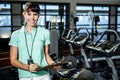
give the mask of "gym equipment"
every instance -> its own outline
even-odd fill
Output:
[[[67,80],[95,80],[94,74],[89,70],[84,68],[75,68],[75,66],[72,68],[71,66],[70,68],[63,68],[63,69],[61,69],[57,71],[58,75],[60,78],[62,77],[63,79],[66,78]],[[70,57],[73,57],[73,56],[70,56],[68,57],[69,59],[66,60],[75,60]],[[71,63],[69,65],[66,66],[68,66],[71,65]],[[73,62],[75,62],[73,61]],[[71,58],[71,59],[70,58]],[[54,79],[53,80],[54,80]]]
[[[83,45],[88,41],[89,37],[89,33],[87,29],[85,28],[80,28],[75,36],[77,36],[73,39],[73,43],[79,46],[80,47],[80,51],[83,57],[84,57],[85,65],[86,68],[90,68],[89,62],[88,61],[87,56],[83,48]]]
[[[62,79],[67,78],[67,80],[95,80],[94,74],[89,70],[85,69],[78,69],[80,70],[76,69],[63,69],[59,71],[60,77],[62,77],[64,78]]]
[[[66,64],[67,68],[69,68],[70,69],[78,67],[77,66],[77,59],[73,56],[66,56],[65,58],[65,62],[68,62],[67,66]]]
[[[65,58],[67,59],[64,59],[70,62],[68,63],[67,67],[64,68],[57,71],[58,75],[61,77],[69,78],[67,79],[70,80],[78,80],[82,79],[89,80],[95,80],[94,74],[89,70],[85,69],[87,68],[91,67],[90,66],[88,62],[87,57],[83,49],[83,44],[85,44],[89,37],[89,34],[86,28],[79,28],[79,29],[75,31],[73,30],[65,30],[61,38],[62,38],[63,41],[68,43],[68,44],[70,48],[70,55],[66,56]],[[74,53],[72,45],[74,45],[72,44],[79,46],[80,48],[81,53],[84,58],[84,61],[82,62],[85,62],[85,67],[83,68],[78,67],[79,63],[81,59],[80,57],[76,56],[74,56]],[[82,35],[81,33],[82,31]]]
[[[67,30],[64,30],[61,37],[61,41],[64,43],[68,43],[71,56],[72,55],[74,55],[73,46],[72,48],[71,42],[71,38],[75,35],[77,31],[73,30],[65,29]]]
[[[57,71],[59,77],[61,78],[62,76],[63,80],[65,78],[68,80],[95,80],[94,74],[89,70],[84,68],[76,68],[77,65],[76,64],[77,62],[75,57],[71,56],[67,56],[65,60],[68,60],[69,61],[69,65],[68,63],[67,67],[64,68]],[[72,64],[76,66],[71,66],[71,64]],[[70,67],[69,68],[69,66],[70,66]],[[72,62],[72,63],[71,63],[71,62]]]
[[[115,70],[115,66],[113,62],[111,57],[115,55],[115,53],[119,47],[120,45],[120,37],[116,31],[114,30],[107,30],[103,32],[96,42],[95,42],[91,44],[86,45],[86,46],[90,51],[91,49],[91,53],[90,53],[91,55],[93,51],[97,52],[97,54],[99,54],[105,57],[106,62],[107,60],[108,67],[110,70],[109,71],[111,70],[112,76],[112,80],[119,80],[116,69]],[[113,37],[115,37],[108,40],[105,40],[105,37],[103,36],[108,36],[106,35]],[[102,79],[103,80],[105,79],[106,80],[106,79],[109,80],[108,78],[109,78],[107,75],[107,78]],[[92,61],[92,56],[90,57],[91,59],[91,63]],[[108,72],[108,74],[109,76],[110,72]],[[99,80],[100,80],[100,78],[96,79]],[[116,36],[116,39],[113,39],[115,38]],[[92,65],[91,66],[92,68]]]
[[[65,41],[68,40],[70,40],[73,36],[73,35],[77,33],[75,31],[71,29],[72,30],[68,29],[65,29],[62,34],[61,39]]]
[[[57,71],[57,72],[60,77],[64,77],[69,78],[74,74],[77,73],[75,72],[79,70],[75,67],[77,67],[77,59],[73,56],[69,55],[67,56],[62,58],[61,60],[65,62],[69,62],[68,63],[64,65],[65,64],[63,64],[61,69]],[[60,62],[61,62],[61,61],[60,60]]]
[[[89,70],[85,69],[83,69],[79,72],[78,72],[71,77],[75,80],[95,80],[94,74]]]
[[[87,29],[85,28],[79,28],[73,36],[68,40],[65,41],[69,42],[70,49],[71,53],[73,53],[73,49],[71,44],[74,44],[80,48],[81,55],[83,56],[85,65],[86,68],[90,68],[89,62],[88,61],[87,56],[83,48],[83,45],[88,41],[89,37],[89,33]]]
[[[56,62],[60,63],[61,67],[61,69],[56,71],[58,72],[55,74],[57,74],[57,79],[61,78],[67,78],[69,80],[73,80],[79,77],[76,76],[79,76],[82,69],[75,68],[77,67],[77,59],[73,56],[69,55],[65,57],[61,57],[63,58]],[[56,79],[56,78],[55,76],[53,79],[54,80]],[[86,70],[85,70],[81,72],[86,72]],[[55,67],[57,65],[56,63]],[[61,63],[62,61],[62,65]],[[64,65],[64,63],[65,63],[65,64]],[[66,65],[66,63],[67,63],[67,64]],[[58,63],[58,65],[59,65],[59,64]],[[50,65],[50,67],[51,67],[51,66]],[[53,67],[53,66],[52,65],[52,67]],[[90,75],[90,77],[91,77],[91,76]]]

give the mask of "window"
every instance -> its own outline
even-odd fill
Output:
[[[92,11],[92,6],[78,6],[76,7],[77,11],[77,16],[79,20],[78,21],[76,24],[77,29],[78,28],[83,27],[89,28],[88,29],[91,33],[90,27],[90,23],[88,19],[88,12],[91,11]]]
[[[59,28],[59,24],[58,24],[59,22],[64,22],[64,25],[63,26],[65,27],[65,22],[66,20],[65,20],[65,15],[66,15],[66,5],[62,5],[62,6],[58,4],[56,4],[54,5],[54,4],[47,4],[46,5],[44,4],[39,7],[41,8],[41,17],[39,18],[39,23],[40,23],[40,25],[42,25],[42,26],[46,26],[46,22],[49,21],[51,22],[51,27],[56,27],[58,29]],[[60,7],[64,7],[62,8],[63,10],[62,12],[60,12],[61,10],[60,10]],[[60,13],[63,13],[63,15],[60,14]],[[62,17],[62,18],[61,17]],[[64,19],[63,19],[64,18]],[[64,21],[63,21],[64,20]]]
[[[0,39],[10,38],[11,32],[11,14],[10,9],[11,7],[9,3],[0,3]]]
[[[117,9],[118,13],[117,14],[117,31],[120,32],[120,5]]]
[[[96,33],[95,28],[96,26],[96,29],[98,33],[98,34],[104,31],[108,28],[109,18],[109,7],[107,6],[93,6],[89,5],[91,6],[85,5],[80,5],[78,4],[76,8],[77,12],[77,16],[79,20],[80,21],[76,22],[76,28],[85,27],[86,27],[91,35],[92,36],[96,35],[93,33]],[[92,24],[92,20],[96,21],[93,23],[93,26]]]
[[[99,32],[100,33],[106,30],[107,29],[108,29],[109,15],[109,7],[103,6],[94,6],[94,14],[99,16],[100,21],[98,23],[97,28]]]
[[[41,26],[42,27],[46,27],[47,23],[46,25],[46,22],[49,21],[51,22],[51,27],[55,26],[58,30],[59,26],[59,22],[64,22],[63,27],[65,27],[66,23],[65,24],[66,18],[66,4],[61,4],[63,5],[59,4],[39,4],[41,12],[40,10],[40,17],[37,24]],[[62,6],[62,12],[61,12],[60,8],[61,9]],[[24,7],[26,5],[23,5],[23,9]],[[53,23],[55,22],[55,24],[52,24]],[[63,13],[63,15],[60,14]]]

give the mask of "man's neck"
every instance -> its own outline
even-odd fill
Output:
[[[31,33],[33,29],[37,28],[36,27],[28,26],[26,26],[26,30]]]

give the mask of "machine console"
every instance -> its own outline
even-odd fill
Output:
[[[74,40],[75,42],[80,41],[86,38],[86,36],[82,35],[80,36],[79,36]]]
[[[115,41],[105,40],[107,41],[105,41],[101,44],[98,46],[96,47],[100,47],[104,50],[109,50],[119,42]]]
[[[117,51],[120,45],[120,38],[116,31],[113,30],[107,30],[99,37],[98,40],[94,43],[87,45],[87,48],[95,51],[102,52],[104,54],[108,56],[113,56],[117,49]],[[103,39],[103,37],[106,33],[110,33],[112,36],[114,32],[114,35],[116,36],[117,40],[113,40],[111,39],[111,40],[105,40]],[[104,40],[104,41],[103,40]]]

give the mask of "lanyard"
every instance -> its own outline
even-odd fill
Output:
[[[35,41],[35,38],[37,33],[37,30],[35,31],[35,34],[32,42],[32,46],[31,46],[31,53],[29,52],[29,48],[28,48],[27,36],[26,36],[26,33],[24,29],[24,35],[25,35],[25,43],[26,43],[26,48],[27,48],[27,51],[29,56],[29,59],[32,59],[32,52],[33,52],[34,41]],[[36,28],[37,29],[37,28]]]

